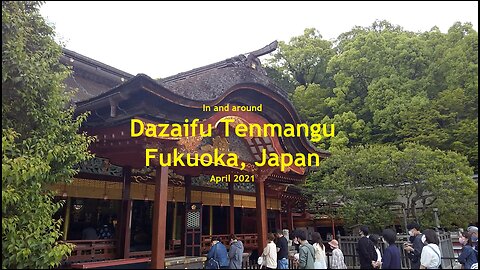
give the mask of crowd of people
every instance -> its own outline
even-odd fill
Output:
[[[292,232],[293,244],[295,251],[293,263],[297,265],[299,269],[327,269],[327,261],[326,248],[320,234],[316,232],[312,234],[312,244],[308,241],[306,232],[302,230]],[[268,242],[261,255],[258,264],[265,267],[267,269],[289,269],[289,256],[288,241],[281,230],[278,230],[276,234],[268,234],[267,238]],[[343,254],[339,247],[338,241],[334,239],[328,243],[332,252],[331,269],[346,269],[346,267]]]
[[[396,232],[390,229],[385,229],[382,233],[383,241],[387,246],[384,250],[382,255],[378,245],[379,239],[379,235],[369,235],[369,230],[367,226],[361,226],[359,232],[360,238],[358,242],[357,249],[359,255],[360,265],[361,269],[401,269],[401,251],[396,244],[397,236]],[[442,259],[441,251],[439,246],[440,242],[436,230],[428,229],[421,232],[420,227],[417,223],[412,223],[407,226],[409,236],[409,240],[402,245],[410,261],[410,269],[441,269]],[[474,226],[470,226],[466,232],[462,232],[459,241],[462,246],[462,250],[457,259],[464,269],[478,269],[478,246],[477,242],[478,236],[478,228]]]
[[[327,269],[327,261],[326,248],[319,233],[313,233],[312,237],[313,245],[308,242],[306,231],[298,230],[292,234],[295,251],[294,258],[294,263],[297,264],[299,269]],[[244,250],[243,243],[234,235],[230,235],[230,249],[228,250],[218,237],[212,237],[212,245],[207,255],[206,269],[242,269],[242,255]],[[258,257],[258,264],[267,269],[289,269],[289,249],[288,240],[283,234],[283,230],[278,230],[276,234],[270,233],[267,236],[267,243],[262,252]],[[334,239],[327,243],[332,251],[332,258],[330,264],[330,269],[347,269],[343,254],[339,247],[338,241]]]
[[[298,253],[294,255],[295,260],[294,263],[297,263],[299,269],[327,269],[327,264],[326,248],[323,242],[321,235],[317,232],[313,233],[312,236],[313,246],[307,241],[306,232],[302,230],[294,233],[294,244],[295,242],[299,243],[297,251]],[[337,240],[334,239],[330,241],[329,240],[328,244],[332,253],[332,257],[330,265],[330,269],[347,269],[345,262],[343,254],[339,247],[339,244]]]
[[[361,226],[358,232],[360,236],[357,245],[357,251],[361,269],[401,269],[401,250],[397,245],[397,233],[391,229],[382,230],[382,235],[370,234],[368,226]],[[338,242],[334,239],[328,242],[331,252],[331,257],[328,265],[328,259],[326,253],[326,249],[321,236],[318,232],[312,234],[312,242],[307,241],[307,231],[297,230],[292,233],[293,245],[295,249],[293,262],[301,269],[327,269],[327,265],[332,269],[346,269],[345,259]],[[409,240],[403,244],[403,248],[409,259],[411,269],[441,269],[442,259],[439,240],[436,230],[427,229],[422,232],[418,223],[410,223],[407,227],[409,235]],[[238,240],[235,235],[231,235],[229,252],[216,236],[212,238],[212,246],[207,256],[207,269],[217,268],[242,269],[242,255],[244,250],[242,242]],[[271,233],[267,234],[267,243],[259,257],[258,264],[267,269],[289,269],[289,251],[288,240],[279,229],[276,234]],[[459,241],[462,246],[462,250],[457,259],[464,269],[478,269],[478,228],[474,226],[469,226],[466,231],[461,233]],[[384,248],[382,252],[382,241]]]

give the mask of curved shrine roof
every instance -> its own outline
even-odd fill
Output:
[[[273,123],[302,123],[299,117],[284,91],[275,85],[271,79],[267,77],[255,52],[230,58],[219,62],[161,79],[155,80],[143,74],[133,75],[102,63],[72,51],[64,49],[64,54],[60,61],[73,69],[71,76],[65,80],[68,89],[78,89],[73,99],[77,107],[77,112],[94,111],[92,118],[97,116],[102,120],[116,116],[109,110],[117,105],[123,112],[134,113],[122,108],[128,108],[122,103],[140,103],[136,100],[139,95],[136,91],[141,88],[148,90],[148,96],[145,96],[142,104],[135,106],[142,107],[141,111],[135,111],[136,114],[142,113],[158,116],[164,120],[177,121],[183,116],[199,115],[206,113],[200,112],[202,104],[219,104],[231,102],[240,103],[247,105],[257,104],[265,101],[270,103],[270,109],[262,113],[267,118]],[[299,152],[318,152],[325,156],[330,154],[325,151],[317,149],[304,136],[298,138],[304,146],[300,150],[292,144]],[[153,95],[162,102],[167,102],[154,106],[172,111],[151,113],[144,107],[148,107],[145,102],[151,102]],[[259,50],[271,49],[273,43]],[[173,117],[173,112],[180,114],[177,118]]]

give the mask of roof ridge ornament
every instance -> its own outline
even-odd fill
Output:
[[[230,67],[248,67],[253,69],[265,75],[266,75],[266,71],[261,67],[261,63],[258,57],[265,55],[272,52],[276,50],[278,46],[278,42],[276,40],[271,43],[257,50],[247,53],[236,56],[214,63],[183,72],[158,80],[163,83],[167,83],[186,79],[197,76],[209,71],[214,70]]]
[[[268,54],[276,50],[278,46],[278,44],[277,40],[276,40],[271,43],[267,45],[260,49],[247,53],[247,58],[245,64],[246,66],[251,68],[263,74],[263,75],[267,75],[267,73],[265,69],[261,66],[261,62],[258,57]]]
[[[256,58],[270,53],[274,51],[278,48],[278,41],[276,40],[271,43],[267,45],[260,49],[247,53],[246,52],[247,57],[254,57]]]

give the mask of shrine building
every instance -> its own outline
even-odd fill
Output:
[[[72,254],[64,263],[71,266],[84,262],[116,260],[120,259],[137,260],[149,263],[151,268],[169,268],[168,258],[199,258],[209,250],[211,236],[220,236],[228,249],[229,234],[235,234],[244,244],[246,253],[266,247],[267,234],[281,228],[291,231],[307,218],[305,201],[298,186],[304,182],[310,168],[291,165],[281,172],[280,167],[256,166],[262,152],[281,154],[316,153],[323,159],[330,154],[313,146],[305,136],[293,137],[268,136],[240,138],[233,133],[225,137],[221,119],[231,119],[233,127],[239,124],[299,124],[303,123],[284,90],[275,85],[263,68],[258,57],[274,51],[278,45],[274,42],[262,49],[165,78],[154,79],[144,74],[133,75],[64,48],[61,62],[74,70],[65,82],[68,90],[76,90],[73,100],[76,115],[89,111],[81,131],[97,138],[89,147],[95,158],[78,166],[79,171],[71,184],[58,184],[52,187],[56,192],[58,200],[66,200],[65,206],[56,215],[64,219],[64,241],[77,245]],[[148,147],[169,154],[174,149],[181,153],[211,153],[216,149],[221,153],[235,153],[246,166],[242,168],[238,166],[160,166],[154,158],[149,166],[145,167],[145,151]],[[185,119],[196,119],[214,126],[212,136],[155,137],[131,136],[131,119],[157,124],[185,123]],[[204,110],[205,106],[226,106],[257,109],[219,110]],[[95,236],[87,235],[92,229],[103,234]]]

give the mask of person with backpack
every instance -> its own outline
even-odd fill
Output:
[[[360,269],[372,269],[374,268],[374,264],[377,260],[377,254],[375,250],[374,246],[372,242],[368,237],[369,233],[369,230],[367,226],[361,226],[359,232],[360,238],[358,242],[357,249],[359,256],[360,265]]]
[[[439,240],[437,235],[435,231],[431,229],[426,229],[423,234],[422,241],[425,246],[423,247],[420,260],[420,269],[438,269],[441,265],[441,252],[439,246]]]
[[[227,250],[225,246],[221,242],[219,237],[214,236],[211,240],[212,246],[207,255],[207,258],[206,269],[228,269],[229,267],[229,263]]]
[[[461,236],[459,237],[459,241],[462,246],[463,246],[461,254],[457,258],[459,263],[463,265],[463,269],[472,269],[473,265],[477,264],[477,269],[478,267],[478,252],[474,249],[474,245],[472,241],[472,234],[468,232],[462,232]]]
[[[315,255],[315,251],[313,246],[307,241],[306,232],[302,230],[298,232],[298,237],[300,241],[299,252],[299,269],[314,269]]]

